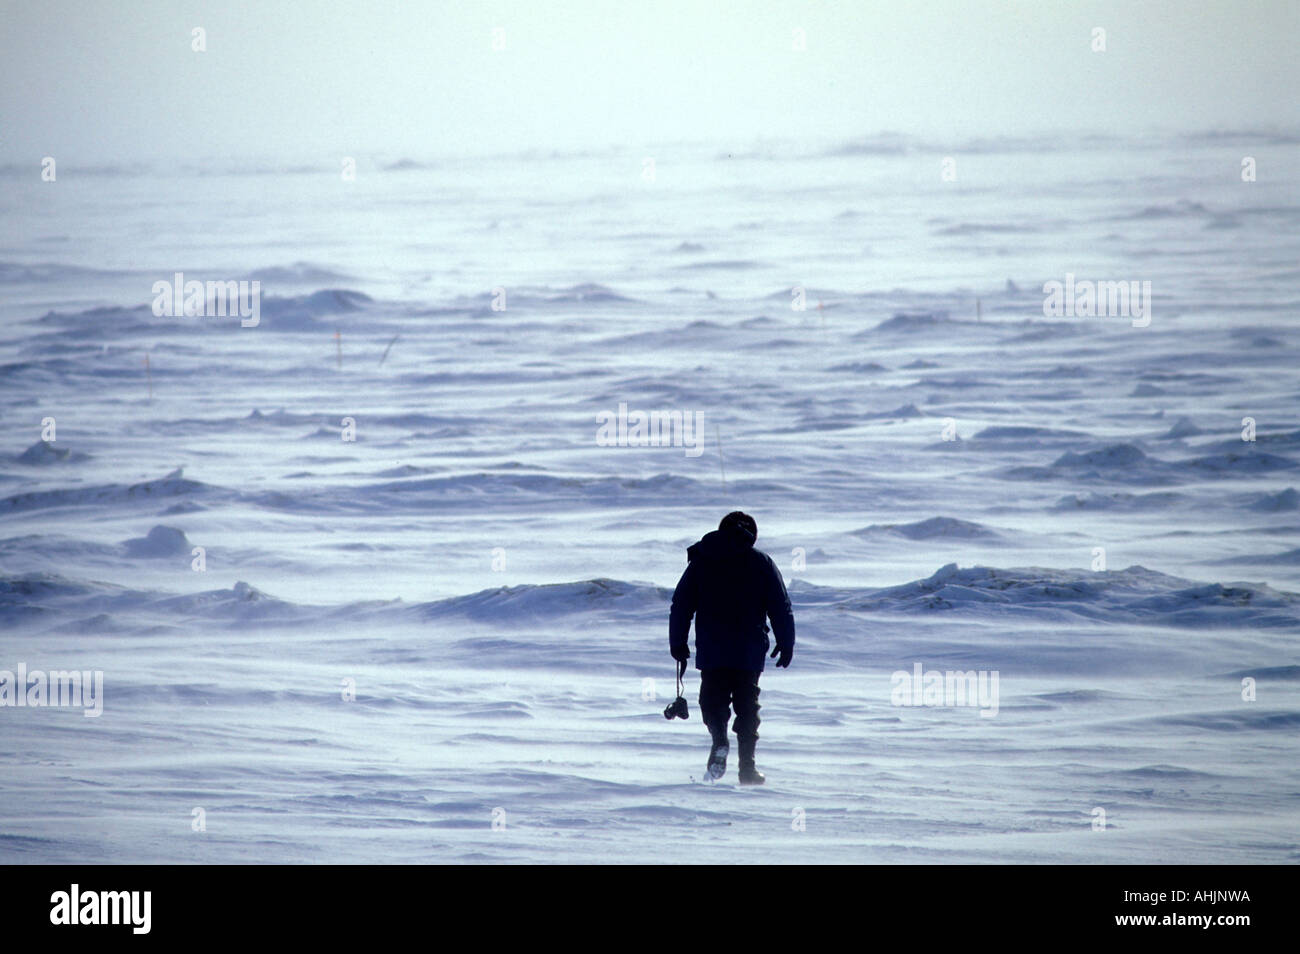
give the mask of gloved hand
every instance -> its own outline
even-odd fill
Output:
[[[686,645],[679,647],[670,647],[670,652],[673,658],[680,663],[685,663],[690,657],[689,647]]]
[[[775,658],[779,656],[776,666],[779,668],[784,668],[789,666],[793,655],[793,647],[783,648],[778,646],[772,650],[769,658]]]

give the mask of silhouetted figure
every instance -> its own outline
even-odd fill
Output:
[[[690,655],[688,641],[691,619],[695,619],[696,668],[701,672],[700,704],[703,720],[713,736],[707,770],[714,779],[724,776],[729,748],[727,726],[731,706],[735,711],[734,729],[740,748],[740,784],[762,784],[766,778],[755,768],[755,748],[759,735],[759,680],[770,645],[767,622],[770,618],[777,645],[772,652],[778,667],[788,667],[793,654],[795,630],[790,601],[779,570],[771,558],[754,547],[757,531],[755,519],[739,510],[725,515],[718,528],[687,549],[688,565],[674,592],[669,620],[670,652],[683,668]]]

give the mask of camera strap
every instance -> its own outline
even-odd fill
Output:
[[[684,691],[684,676],[687,666],[687,660],[682,660],[677,662],[677,675],[676,684],[678,697],[683,697]]]

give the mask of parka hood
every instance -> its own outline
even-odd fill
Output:
[[[750,551],[755,546],[755,538],[746,528],[739,526],[732,526],[725,529],[711,531],[687,549],[688,562],[698,559],[716,559],[732,557]]]

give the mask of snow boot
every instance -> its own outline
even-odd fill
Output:
[[[750,739],[742,739],[739,743],[740,758],[739,779],[741,785],[761,785],[765,783],[765,776],[755,768],[755,756],[756,740]]]
[[[713,733],[713,741],[706,768],[709,776],[715,780],[722,778],[725,774],[727,757],[729,752],[729,745],[724,722],[723,730]]]

